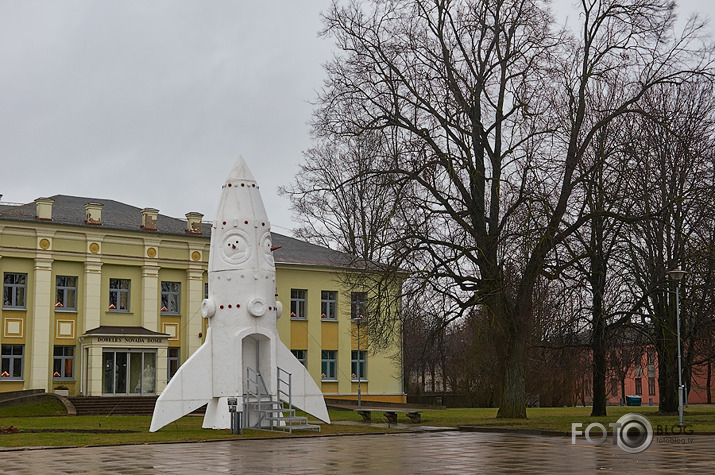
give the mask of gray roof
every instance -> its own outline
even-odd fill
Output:
[[[103,205],[101,228],[135,231],[154,233],[186,235],[186,221],[159,214],[157,221],[157,232],[141,229],[141,208],[136,207],[112,200],[70,196],[64,195],[56,195],[48,198],[55,200],[52,207],[52,223],[59,224],[97,228],[97,225],[89,225],[85,223],[86,214],[84,206],[88,203],[98,203]],[[36,204],[32,202],[15,206],[0,206],[0,219],[27,221],[36,221]],[[210,237],[211,224],[204,223],[201,235]]]
[[[110,229],[152,234],[161,234],[202,237],[209,240],[211,233],[211,223],[202,223],[202,234],[187,234],[185,220],[159,214],[157,220],[157,231],[146,230],[141,227],[141,208],[136,207],[112,200],[62,195],[48,197],[54,201],[52,208],[52,223],[98,229]],[[275,261],[280,264],[296,264],[335,267],[349,267],[354,261],[349,255],[273,232],[273,247],[280,247],[274,251]],[[27,221],[42,223],[36,219],[36,203],[32,202],[18,205],[4,205],[0,202],[0,221]],[[93,225],[85,223],[85,207],[86,203],[99,203],[103,205],[101,226]]]

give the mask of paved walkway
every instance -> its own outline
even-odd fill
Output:
[[[106,473],[129,474],[168,473],[177,474],[264,473],[299,474],[365,474],[474,473],[589,473],[594,471],[715,473],[715,436],[695,436],[681,445],[655,440],[647,451],[634,455],[626,453],[608,441],[598,448],[582,443],[572,446],[570,437],[550,437],[516,434],[449,432],[425,432],[407,434],[317,437],[168,444],[29,450],[0,450],[0,473],[26,474],[55,473]]]

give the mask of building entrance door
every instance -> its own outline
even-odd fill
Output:
[[[103,350],[103,375],[102,379],[103,395],[127,395],[131,394],[138,395],[155,394],[156,368],[156,351],[131,350],[116,350]]]

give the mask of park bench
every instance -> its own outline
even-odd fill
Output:
[[[388,423],[397,423],[397,413],[405,413],[412,423],[417,423],[421,422],[421,411],[408,409],[377,408],[362,408],[360,409],[356,409],[357,413],[362,416],[364,421],[372,421],[371,416],[372,412],[382,412]]]

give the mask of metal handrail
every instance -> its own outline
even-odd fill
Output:
[[[263,413],[261,409],[261,403],[264,395],[270,396],[264,380],[260,372],[256,371],[249,367],[246,368],[247,373],[246,380],[246,392],[248,397],[255,397],[257,404],[257,412],[259,415]],[[259,428],[262,421],[260,416],[255,426]],[[252,383],[255,387],[255,391],[252,391]],[[251,377],[253,373],[256,377]],[[263,388],[263,392],[261,392],[261,387]],[[246,405],[246,413],[248,408]],[[245,418],[247,421],[248,417]]]
[[[277,377],[277,394],[279,401],[281,398],[281,394],[288,397],[288,401],[289,409],[292,409],[292,373],[289,372],[279,367],[278,366]],[[282,389],[282,384],[287,384],[288,389],[287,392]],[[287,381],[281,377],[282,373],[285,373],[287,376]]]

